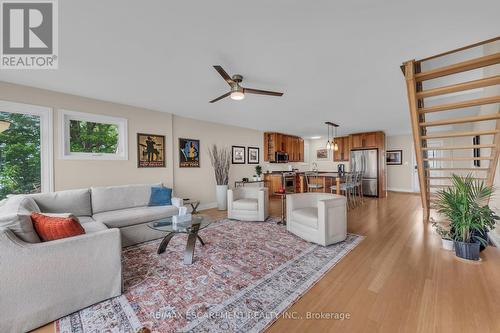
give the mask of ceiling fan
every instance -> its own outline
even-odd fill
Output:
[[[231,77],[226,72],[222,67],[218,65],[213,66],[222,77],[230,86],[230,91],[210,101],[211,104],[229,96],[234,100],[241,100],[245,98],[245,93],[255,94],[275,96],[282,96],[284,93],[249,88],[245,88],[239,85],[243,81],[243,76],[236,74]]]

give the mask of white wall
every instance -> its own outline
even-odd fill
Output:
[[[387,189],[390,191],[409,192],[413,192],[413,167],[414,159],[413,138],[411,134],[406,135],[388,136],[386,138],[386,151],[393,150],[402,150],[402,165],[386,165],[387,175]]]
[[[261,165],[263,165],[263,132],[254,130],[208,122],[173,115],[173,131],[174,189],[176,196],[194,198],[199,199],[205,207],[210,207],[215,206],[216,201],[215,194],[215,178],[213,169],[210,160],[208,150],[213,144],[230,149],[232,145],[258,147],[260,150],[260,157]],[[196,139],[200,140],[200,168],[179,168],[179,138],[183,138]],[[251,178],[255,173],[255,165],[249,164],[232,164],[230,170],[230,177],[229,184],[231,188],[234,184],[234,180],[240,180],[244,177]]]
[[[208,154],[208,148],[213,144],[230,148],[233,145],[260,147],[260,163],[264,171],[287,170],[289,166],[303,170],[309,170],[308,160],[302,163],[278,164],[263,162],[263,132],[255,130],[203,121],[177,116],[167,113],[113,103],[3,82],[0,82],[0,100],[44,106],[54,109],[53,129],[54,133],[54,190],[60,190],[100,186],[140,183],[152,183],[161,182],[174,188],[175,195],[199,199],[204,207],[212,207],[215,203],[215,178]],[[128,119],[128,161],[64,160],[59,157],[59,109],[122,117]],[[138,132],[165,135],[166,139],[166,168],[137,168],[137,140],[136,136]],[[200,140],[200,168],[179,168],[179,154],[178,141],[180,137]],[[244,177],[251,178],[255,173],[255,164],[231,165],[229,186],[233,186],[235,180],[240,180]],[[304,146],[309,147],[307,139]]]
[[[172,114],[157,112],[151,110],[101,101],[63,93],[0,82],[0,100],[46,106],[54,109],[54,119],[53,123],[54,137],[54,190],[59,190],[90,187],[91,186],[162,182],[168,185],[173,185],[172,154],[168,152],[168,147],[172,147]],[[60,158],[59,149],[59,114],[58,109],[63,109],[82,112],[100,114],[128,118],[128,139],[129,159],[125,161],[81,160],[64,160]],[[137,155],[136,136],[138,132],[165,135],[167,148],[166,161],[167,168],[137,168]]]
[[[345,170],[348,171],[349,169],[349,161],[345,162],[333,162],[333,151],[327,160],[317,159],[317,150],[326,148],[326,139],[310,139],[309,142],[309,168],[312,169],[313,163],[317,163],[317,169],[320,171],[337,171],[337,165],[341,163],[345,165]]]

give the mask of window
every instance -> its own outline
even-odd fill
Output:
[[[0,200],[11,194],[17,194],[47,192],[53,190],[52,151],[52,112],[50,108],[4,101],[0,101],[0,121],[4,124],[0,128]]]
[[[60,114],[61,122],[61,154],[63,159],[89,159],[112,160],[127,160],[128,156],[127,119],[121,118],[62,110]]]

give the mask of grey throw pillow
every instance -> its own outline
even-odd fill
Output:
[[[25,242],[34,243],[40,242],[40,239],[34,229],[31,219],[31,212],[41,212],[33,199],[25,196],[20,195],[9,198],[4,204],[0,206],[0,228],[11,230],[15,235]]]

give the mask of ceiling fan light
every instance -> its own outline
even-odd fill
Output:
[[[236,100],[243,100],[245,98],[245,94],[243,92],[239,91],[233,91],[232,93],[231,91],[230,97],[231,99]]]

